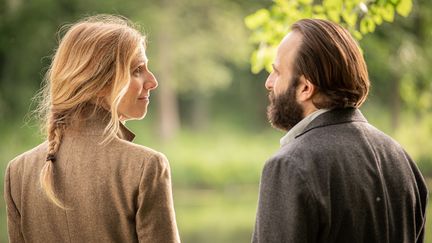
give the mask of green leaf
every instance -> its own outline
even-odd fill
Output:
[[[263,59],[264,58],[257,57],[260,55],[258,54],[261,50],[259,49],[254,51],[253,52],[251,56],[251,69],[252,73],[256,74],[257,73],[262,70],[264,66]]]
[[[301,4],[308,5],[313,3],[313,0],[299,0],[297,1]]]
[[[265,65],[265,69],[269,72],[273,71],[272,70],[272,64],[276,56],[277,48],[278,46],[276,45],[274,46],[270,46],[266,47]]]
[[[365,18],[361,20],[360,25],[360,31],[362,34],[366,34],[374,31],[376,26],[372,19],[369,17],[365,17]]]
[[[383,19],[384,20],[388,22],[393,22],[394,20],[394,18],[395,10],[393,5],[389,3],[387,3],[384,7],[380,8],[380,11],[379,11]]]
[[[317,14],[323,13],[325,10],[323,6],[319,5],[315,5],[314,7],[313,5],[313,12]]]
[[[359,0],[354,0],[356,1],[344,1],[344,6],[343,11],[349,12],[349,13],[353,12],[354,8],[359,4]]]
[[[351,27],[354,27],[356,24],[357,20],[357,16],[356,14],[351,12],[352,13],[347,12],[343,11],[345,12],[342,12],[342,17],[345,22]]]
[[[404,17],[407,17],[410,13],[412,9],[412,0],[400,0],[399,3],[396,8],[397,13]]]
[[[252,30],[256,29],[264,24],[268,21],[269,21],[270,17],[269,11],[266,9],[261,9],[250,15],[245,18],[245,23],[248,28]]]
[[[258,73],[262,70],[265,69],[269,72],[271,72],[271,69],[273,61],[276,55],[277,45],[268,45],[264,43],[260,43],[260,44],[259,48],[252,53],[251,58],[251,69],[252,73]]]
[[[368,22],[368,30],[370,33],[375,31],[376,26],[375,22],[371,19],[369,17]]]
[[[407,16],[412,9],[412,0],[322,0],[318,1],[314,0],[273,0],[273,4],[267,11],[259,10],[250,16],[246,17],[245,22],[249,29],[253,29],[252,38],[253,42],[259,45],[251,58],[253,72],[256,73],[265,68],[268,69],[273,61],[271,52],[270,50],[276,48],[280,41],[289,29],[286,28],[294,22],[302,18],[311,18],[328,19],[341,24],[349,30],[358,41],[366,34],[375,31],[376,27],[384,22],[393,22],[396,12],[403,16]]]
[[[357,30],[356,30],[352,32],[353,36],[358,40],[362,39],[363,35]]]
[[[375,15],[372,17],[374,21],[377,25],[381,25],[383,21],[383,18],[379,15]]]
[[[324,14],[314,14],[310,17],[314,18],[319,19],[327,19],[327,16]]]
[[[338,0],[323,0],[323,1],[322,5],[328,10],[334,9],[337,8],[338,5],[342,5],[342,2]]]
[[[328,10],[327,14],[329,18],[329,20],[333,21],[334,22],[339,23],[340,21],[340,16],[338,11],[334,10]]]
[[[363,18],[360,22],[360,30],[361,34],[366,34],[368,30],[367,24],[365,20]]]

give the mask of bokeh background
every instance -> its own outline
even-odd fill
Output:
[[[249,242],[254,223],[260,173],[264,163],[279,147],[279,139],[285,134],[271,128],[266,121],[267,92],[263,86],[268,72],[262,71],[256,74],[251,73],[250,57],[256,46],[250,41],[251,31],[245,26],[245,17],[262,8],[269,8],[274,2],[259,0],[161,0],[157,1],[143,0],[94,0],[0,0],[0,135],[0,185],[2,189],[4,172],[8,161],[45,140],[39,131],[38,122],[30,115],[36,104],[32,99],[40,88],[43,77],[57,43],[59,26],[73,22],[82,17],[99,13],[121,14],[140,24],[149,39],[148,50],[149,66],[159,80],[159,88],[153,92],[147,117],[141,121],[128,122],[128,126],[136,133],[136,143],[151,147],[166,154],[171,164],[175,205],[182,242],[193,243],[230,243]],[[409,17],[396,16],[392,23],[384,23],[361,39],[360,43],[367,62],[372,83],[371,93],[362,110],[370,122],[399,141],[415,160],[432,187],[432,87],[430,79],[432,75],[432,0],[414,0]],[[0,200],[0,242],[7,242],[6,215],[4,200]],[[425,242],[432,243],[431,209],[429,211]]]

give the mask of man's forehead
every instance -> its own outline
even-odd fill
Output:
[[[284,37],[279,46],[279,49],[282,50],[294,49],[300,45],[302,41],[302,34],[297,31],[293,31],[291,32],[290,32]]]
[[[296,31],[292,31],[286,35],[280,43],[278,47],[277,52],[275,63],[277,63],[281,61],[281,59],[287,58],[288,56],[292,57],[299,47],[302,41],[302,35],[298,32]]]

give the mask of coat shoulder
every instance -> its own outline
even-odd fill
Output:
[[[27,161],[32,161],[35,159],[41,158],[42,159],[46,154],[48,145],[47,141],[46,141],[42,143],[33,148],[18,155],[16,157],[9,161],[8,166],[11,169],[22,166]]]
[[[118,147],[123,153],[127,153],[129,158],[133,160],[137,159],[144,162],[155,161],[164,167],[168,165],[168,160],[166,156],[161,152],[149,147],[124,140],[119,139],[117,142],[116,147]]]

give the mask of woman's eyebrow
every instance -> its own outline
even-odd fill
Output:
[[[134,68],[136,68],[140,66],[147,65],[148,61],[148,59],[140,59],[136,61],[135,60],[134,65],[131,66]]]

